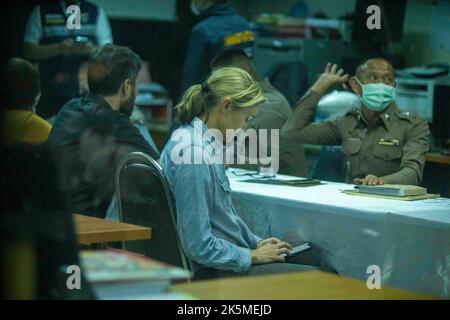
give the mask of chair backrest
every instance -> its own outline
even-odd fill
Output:
[[[186,269],[188,269],[188,265],[180,243],[176,227],[175,208],[172,194],[166,179],[159,164],[149,156],[141,152],[133,152],[124,156],[119,163],[116,170],[116,189],[119,211],[119,218],[122,222],[151,227],[151,239],[147,240],[124,242],[123,248],[130,251],[140,253],[163,262]]]

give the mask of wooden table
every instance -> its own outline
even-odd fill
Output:
[[[253,276],[212,280],[197,281],[186,284],[180,284],[172,286],[172,291],[186,293],[200,299],[212,299],[237,300],[254,299],[263,300],[267,299],[276,300],[313,299],[425,299],[432,299],[432,297],[425,296],[407,291],[382,286],[380,290],[375,289],[371,290],[368,289],[365,282],[317,271],[293,273],[275,275],[257,276]]]
[[[441,164],[445,164],[450,165],[450,156],[437,153],[427,153],[426,157],[426,161],[428,162],[432,162]]]
[[[104,219],[87,216],[79,214],[73,214],[76,233],[79,243],[84,244],[116,242],[136,240],[143,240],[151,238],[151,228],[111,221]]]

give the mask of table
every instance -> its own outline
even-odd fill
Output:
[[[231,185],[233,202],[238,212],[254,233],[264,238],[274,236],[290,242],[294,245],[301,241],[310,241],[314,248],[311,254],[321,265],[336,271],[341,275],[364,280],[368,277],[367,268],[373,264],[380,268],[383,284],[425,294],[450,298],[450,198],[440,198],[416,201],[405,201],[369,198],[343,194],[340,190],[351,189],[352,185],[328,182],[322,185],[303,188],[297,187],[268,185],[240,182],[251,177],[239,177],[227,170]],[[289,179],[289,177],[279,175],[278,178]]]
[[[434,193],[438,193],[445,197],[450,197],[450,156],[443,155],[438,153],[428,153],[426,157],[426,162],[422,181],[422,185],[432,192]]]
[[[99,218],[92,217],[79,214],[73,214],[74,223],[77,237],[79,243],[84,244],[100,243],[115,242],[137,240],[151,239],[151,228],[133,225],[119,222],[115,222]]]
[[[202,281],[198,281],[187,284],[180,284],[172,286],[172,292],[186,293],[200,299],[247,300],[245,299],[265,300],[269,299],[274,300],[315,299],[432,299],[430,297],[402,290],[382,286],[379,290],[375,289],[371,290],[368,289],[365,282],[316,271],[311,272],[291,273],[275,275],[253,276]]]
[[[428,162],[432,162],[442,164],[450,165],[450,156],[437,153],[427,153],[426,157],[426,161]]]

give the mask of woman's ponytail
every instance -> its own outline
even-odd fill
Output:
[[[199,115],[202,111],[202,105],[200,97],[202,89],[201,85],[196,84],[190,87],[184,94],[180,102],[176,105],[175,109],[176,109],[179,122],[182,124],[190,123],[195,116]]]

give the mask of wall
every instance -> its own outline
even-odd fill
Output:
[[[406,59],[406,65],[410,66],[414,65],[434,63],[445,63],[450,64],[450,50],[437,50],[432,48],[430,35],[432,31],[431,23],[433,6],[439,1],[435,0],[408,0],[405,14],[403,30],[403,38],[401,42],[397,43],[392,43],[390,47],[391,53],[404,54]],[[249,18],[253,18],[264,12],[281,13],[287,14],[292,5],[299,0],[230,0],[233,5],[240,14]],[[309,7],[310,16],[319,11],[326,13],[331,18],[337,18],[348,13],[353,12],[356,4],[356,0],[344,0],[340,1],[324,0],[305,0]],[[441,26],[445,28],[449,26]]]
[[[138,53],[142,59],[149,62],[151,75],[153,80],[160,83],[170,90],[171,97],[176,101],[180,94],[180,81],[189,38],[191,29],[195,22],[195,18],[190,12],[189,1],[178,0],[176,4],[176,12],[177,20],[171,22],[165,21],[126,19],[110,18],[111,26],[115,43],[118,44],[128,46]]]
[[[115,44],[128,46],[134,50],[144,61],[148,61],[152,80],[158,82],[170,90],[171,97],[176,100],[179,95],[181,75],[187,48],[188,40],[192,24],[185,21],[176,23],[170,22],[141,21],[131,20],[110,19],[111,26]]]
[[[89,0],[93,3],[95,3],[103,7],[109,18],[134,19],[147,20],[151,19],[155,20],[170,21],[174,21],[177,19],[176,10],[176,0],[103,0]]]
[[[2,32],[0,32],[1,37],[2,49],[0,51],[1,63],[14,56],[22,56],[23,36],[28,18],[32,10],[39,2],[38,0],[33,1],[16,1],[8,2],[4,1],[0,3],[0,7],[2,26]]]
[[[432,15],[432,7],[436,1],[428,0],[408,0],[408,3],[405,15],[403,40],[402,42],[403,52],[406,56],[407,61],[409,65],[413,65],[433,63],[445,63],[450,64],[450,50],[436,50],[431,47],[431,40],[430,36],[432,31],[431,23]],[[447,26],[441,26],[444,28],[450,28],[448,24]]]
[[[299,0],[249,0],[245,1],[239,0],[231,0],[233,7],[242,15],[252,18],[258,14],[267,12],[270,13],[282,13],[287,14],[291,7]],[[337,18],[348,13],[353,12],[355,6],[356,0],[338,0],[340,1],[332,0],[305,0],[309,7],[309,12],[311,16],[315,13],[319,11],[325,12],[330,18]]]

